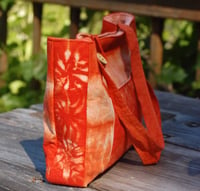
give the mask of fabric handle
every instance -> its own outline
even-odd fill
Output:
[[[164,147],[163,134],[162,136],[160,115],[159,106],[158,102],[154,94],[152,89],[146,80],[145,77],[139,52],[139,48],[136,35],[134,30],[129,26],[122,24],[118,24],[120,29],[125,32],[127,40],[128,45],[131,52],[131,65],[133,78],[133,82],[135,86],[136,92],[140,104],[146,127],[146,129],[142,124],[132,112],[129,108],[126,100],[122,97],[120,92],[117,88],[112,80],[105,70],[103,65],[99,62],[100,67],[108,85],[108,90],[114,105],[116,112],[127,131],[132,141],[133,145],[140,157],[144,165],[154,164],[159,161],[161,152]],[[101,50],[102,50],[98,37],[94,37],[97,43]]]

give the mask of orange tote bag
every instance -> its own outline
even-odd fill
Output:
[[[157,163],[160,158],[161,152],[164,147],[159,106],[152,89],[146,80],[142,66],[137,39],[134,16],[127,13],[114,13],[104,17],[102,32],[98,35],[88,35],[78,34],[76,39],[66,39],[49,37],[47,45],[48,63],[48,67],[46,89],[44,100],[44,141],[43,145],[46,162],[46,177],[49,182],[64,185],[85,187],[98,175],[104,171],[114,163],[132,146],[134,147],[141,159],[144,165],[153,164]],[[145,126],[141,123],[144,118]]]

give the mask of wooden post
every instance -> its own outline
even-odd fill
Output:
[[[41,3],[33,2],[33,11],[34,15],[33,28],[33,55],[36,54],[38,54],[41,50],[41,34],[42,18],[42,12],[43,4]]]
[[[7,55],[5,49],[6,42],[7,38],[7,16],[8,10],[2,10],[0,7],[0,76],[6,71],[8,66]],[[4,83],[0,78],[0,88]]]
[[[150,67],[149,80],[152,86],[155,88],[157,84],[156,83],[156,76],[160,74],[161,70],[162,63],[163,59],[163,51],[162,34],[163,29],[164,19],[158,18],[152,18],[152,32],[150,40]]]
[[[78,33],[79,28],[80,14],[80,8],[75,7],[71,7],[70,14],[71,25],[70,26],[70,38],[75,38],[77,33]]]
[[[196,60],[197,58],[196,62],[197,66],[196,75],[196,81],[200,81],[200,23],[198,23],[196,24],[198,37],[197,48],[197,57]]]

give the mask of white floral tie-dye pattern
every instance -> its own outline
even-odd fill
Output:
[[[56,41],[49,45],[53,50],[53,59],[49,58],[48,80],[46,86],[46,91],[44,111],[46,117],[44,119],[44,143],[47,159],[47,167],[46,174],[49,181],[63,184],[78,185],[86,185],[101,172],[105,170],[109,164],[113,149],[114,130],[115,122],[115,114],[112,102],[102,82],[102,78],[98,68],[98,64],[95,60],[95,50],[90,48],[89,44],[82,41],[78,44],[74,41],[69,41],[65,40],[65,49],[60,47],[60,43]],[[89,63],[92,55],[94,63]],[[91,65],[93,68],[88,71]]]

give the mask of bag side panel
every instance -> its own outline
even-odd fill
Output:
[[[43,108],[43,120],[44,132],[43,147],[45,155],[46,163],[46,173],[48,176],[48,170],[51,165],[51,161],[53,161],[56,153],[57,145],[56,132],[55,128],[54,109],[54,82],[53,59],[53,46],[51,41],[48,41],[47,44],[48,65],[46,84],[46,88],[44,97]]]
[[[54,71],[53,76],[53,106],[54,118],[50,120],[50,124],[55,124],[55,130],[56,140],[52,144],[51,140],[47,140],[46,132],[45,131],[44,149],[46,156],[46,165],[47,163],[46,177],[48,181],[58,184],[62,184],[76,186],[84,186],[84,174],[85,168],[84,164],[85,156],[86,122],[86,108],[88,76],[88,59],[89,55],[88,42],[73,40],[68,40],[66,39],[60,40],[53,38],[55,39],[49,39],[48,41],[53,49],[47,57],[54,57],[50,61],[48,70]],[[53,155],[49,156],[49,152],[53,153]],[[50,100],[46,100],[47,104]],[[47,89],[47,95],[48,93],[48,87]]]

